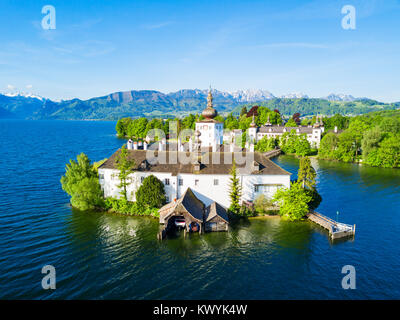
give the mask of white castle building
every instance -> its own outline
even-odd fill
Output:
[[[253,120],[248,130],[248,134],[255,143],[256,143],[266,136],[268,138],[279,138],[285,133],[294,131],[298,135],[304,134],[312,147],[319,148],[320,142],[324,131],[324,127],[320,118],[318,118],[316,123],[312,126],[307,126],[287,127],[280,125],[272,125],[268,119],[267,123],[263,126],[257,127],[254,120],[254,115]]]
[[[153,175],[163,182],[168,202],[175,201],[184,195],[188,188],[207,206],[215,202],[227,209],[230,205],[230,173],[232,166],[232,159],[235,159],[238,177],[242,188],[242,194],[241,201],[253,202],[261,193],[270,199],[279,187],[290,187],[290,174],[260,153],[247,151],[230,146],[222,145],[223,139],[223,123],[214,120],[218,113],[213,107],[211,89],[207,99],[207,107],[203,112],[204,120],[197,122],[195,135],[196,139],[194,145],[190,144],[189,148],[184,149],[178,139],[178,144],[168,143],[164,139],[153,150],[150,145],[144,144],[140,147],[132,142],[128,143],[128,158],[134,160],[135,164],[129,177],[131,182],[127,189],[128,193],[128,200],[135,201],[135,194],[146,176]],[[105,197],[112,197],[119,198],[121,191],[118,187],[119,181],[116,163],[120,150],[118,150],[98,168],[100,183]],[[148,160],[150,151],[154,158],[164,159],[164,161],[156,162]],[[184,163],[176,162],[182,156],[189,160]]]

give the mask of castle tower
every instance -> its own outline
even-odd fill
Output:
[[[200,137],[201,147],[213,147],[222,145],[223,141],[223,122],[216,121],[214,118],[218,115],[217,111],[213,108],[213,99],[212,92],[210,87],[207,98],[207,107],[203,110],[202,115],[205,119],[197,122],[196,123],[196,131],[200,132]]]
[[[267,126],[271,126],[272,125],[270,121],[270,114],[268,114],[268,118],[267,121],[265,125]]]
[[[253,143],[257,142],[256,141],[257,130],[257,126],[255,122],[255,118],[253,113],[253,118],[249,128],[248,130],[248,134],[250,138],[250,142]]]

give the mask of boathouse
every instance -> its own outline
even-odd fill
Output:
[[[160,218],[160,223],[165,225],[165,229],[168,230],[174,227],[175,219],[178,217],[183,217],[185,221],[185,228],[186,232],[192,231],[201,233],[204,229],[203,230],[204,216],[204,206],[203,202],[198,199],[190,188],[187,188],[183,196],[177,200],[170,203],[166,205],[159,209]]]
[[[198,199],[192,190],[188,188],[182,197],[166,205],[159,209],[159,218],[160,224],[164,224],[167,231],[175,227],[175,219],[185,220],[185,231],[190,232],[219,231],[228,231],[229,221],[227,212],[222,206],[215,202],[214,202],[207,207],[205,207],[202,201]]]
[[[204,230],[207,231],[228,231],[229,219],[226,211],[222,206],[215,202],[212,203],[212,204],[208,206],[205,210],[204,221]]]

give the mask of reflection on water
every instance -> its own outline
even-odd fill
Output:
[[[318,211],[334,219],[339,210],[339,221],[357,225],[355,240],[330,243],[326,231],[309,222],[286,222],[276,218],[257,218],[231,226],[229,232],[210,233],[201,235],[191,234],[184,240],[183,233],[159,243],[156,236],[160,226],[154,218],[122,216],[95,212],[79,212],[66,205],[68,198],[61,189],[59,180],[67,161],[84,150],[92,160],[99,160],[111,155],[122,142],[115,137],[115,122],[33,121],[1,122],[0,131],[0,150],[14,160],[0,159],[4,174],[0,176],[0,183],[9,186],[0,193],[0,285],[0,298],[15,299],[245,299],[325,299],[400,298],[400,245],[400,170],[374,168],[334,162],[311,160],[317,171],[318,189],[323,199]],[[41,267],[47,264],[55,265],[57,275],[57,290],[44,292],[41,287]],[[357,273],[357,290],[345,290],[341,289],[342,267],[348,264],[355,265]],[[299,160],[293,157],[281,156],[273,160],[292,174],[292,179],[296,178]],[[31,138],[29,146],[24,148],[26,136]]]

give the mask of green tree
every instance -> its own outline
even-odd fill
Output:
[[[244,107],[246,106],[242,107],[240,114],[240,117],[244,115],[247,115],[247,111],[248,112],[246,107]]]
[[[229,211],[237,215],[240,211],[240,207],[241,189],[239,178],[237,176],[236,165],[235,160],[233,160],[233,164],[231,169],[230,172],[231,175],[230,180],[230,197],[231,203],[229,209]]]
[[[333,129],[336,127],[340,130],[346,129],[348,126],[349,122],[349,118],[341,115],[342,114],[336,114],[332,117],[327,117],[323,118],[323,123],[326,130]]]
[[[285,125],[285,127],[297,127],[297,124],[293,118],[290,118]]]
[[[363,159],[364,161],[368,158],[368,154],[375,149],[379,147],[379,144],[383,137],[382,131],[379,127],[375,127],[365,132],[363,137],[361,141],[361,146]]]
[[[277,139],[272,137],[270,138],[269,138],[266,136],[265,136],[260,140],[259,140],[255,146],[255,150],[262,152],[266,152],[272,150],[278,145],[278,141]]]
[[[128,128],[133,119],[130,118],[123,118],[119,120],[118,120],[116,125],[116,129],[118,137],[124,137],[128,135]]]
[[[296,135],[295,142],[295,151],[296,155],[300,156],[304,156],[302,157],[309,155],[311,152],[311,147],[309,142],[305,134],[300,134],[302,135]]]
[[[292,221],[299,220],[303,218],[309,211],[309,204],[312,200],[312,198],[302,186],[300,182],[294,182],[291,184],[291,188],[282,188],[278,189],[273,198],[272,201],[279,205],[279,214],[285,219]]]
[[[129,125],[127,130],[128,134],[128,136],[138,138],[143,138],[145,137],[146,129],[148,121],[146,118],[140,118],[133,120]]]
[[[134,160],[129,159],[128,154],[125,143],[121,149],[117,157],[116,162],[116,166],[119,171],[118,176],[120,182],[117,187],[121,189],[120,195],[121,194],[124,200],[128,199],[127,198],[127,187],[131,182],[129,178],[129,174],[131,174],[132,170],[135,165],[135,164]]]
[[[316,172],[312,165],[311,166],[311,161],[309,157],[303,157],[300,159],[300,163],[298,173],[298,181],[301,182],[303,188],[307,188],[310,190],[314,190],[316,186]]]
[[[336,155],[337,159],[342,161],[345,162],[353,162],[356,160],[358,152],[359,144],[357,138],[351,130],[348,129],[339,135],[339,141]]]
[[[239,118],[239,129],[243,130],[241,131],[245,131],[249,128],[252,121],[252,117],[248,117],[245,115],[244,115]]]
[[[158,178],[153,175],[150,175],[144,179],[142,184],[139,188],[136,193],[136,201],[139,208],[143,210],[144,209],[160,208],[162,206],[166,203],[166,198],[164,185]]]
[[[320,146],[320,147],[318,151],[318,157],[322,159],[336,159],[336,151],[338,147],[339,141],[339,139],[337,135],[333,133],[328,133],[321,139]]]
[[[299,135],[297,134],[295,129],[293,129],[289,132],[285,132],[280,138],[279,143],[281,149],[284,153],[291,154],[295,154],[301,156],[305,156],[310,154],[311,152],[311,148],[310,143],[309,143],[305,134],[301,134]]]
[[[182,120],[182,128],[185,129],[194,129],[196,117],[192,114],[188,114],[190,115],[186,117]]]
[[[268,213],[270,210],[271,212],[271,207],[274,207],[274,205],[271,200],[267,198],[264,194],[260,194],[254,201],[254,209],[256,213],[256,214],[261,215]]]
[[[398,118],[389,117],[382,119],[382,120],[379,126],[380,127],[382,131],[390,133],[400,133],[400,119]]]
[[[160,119],[155,118],[148,122],[145,129],[144,137],[146,137],[149,131],[153,129],[162,129],[163,127],[163,121]]]
[[[96,171],[91,164],[89,158],[83,153],[77,156],[77,161],[70,159],[70,163],[66,165],[66,171],[64,176],[62,176],[60,181],[62,186],[62,189],[71,196],[70,202],[73,207],[83,210],[93,209],[102,205],[102,192]]]
[[[389,134],[379,143],[379,147],[374,149],[368,153],[366,159],[366,163],[372,166],[376,166],[389,168],[393,168],[400,167],[400,134],[395,135]]]
[[[231,130],[238,129],[239,127],[239,123],[237,118],[232,115],[232,113],[230,113],[226,118],[224,122],[224,127],[227,129]]]

